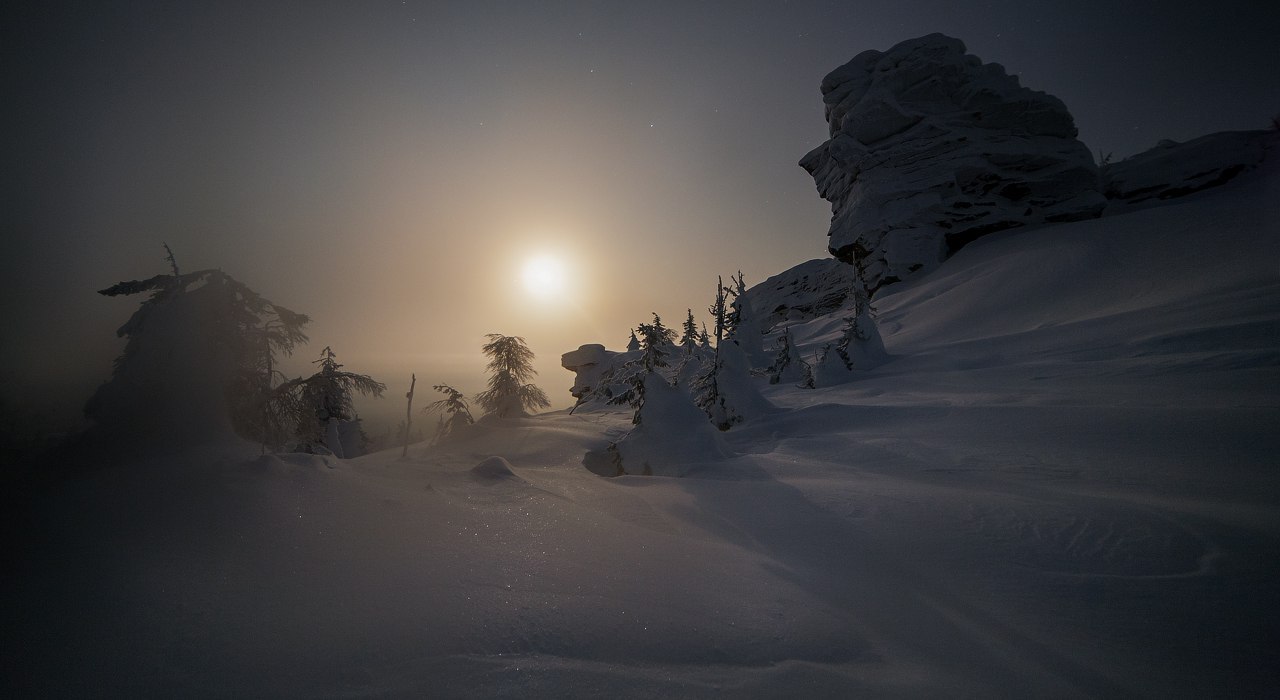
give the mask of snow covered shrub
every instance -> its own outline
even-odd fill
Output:
[[[359,419],[353,404],[353,393],[380,397],[387,387],[368,376],[344,371],[330,347],[326,346],[313,364],[319,364],[319,370],[309,377],[290,380],[276,389],[277,399],[293,413],[297,450],[313,453],[323,448],[339,457],[354,457],[362,453],[368,440],[359,424]]]
[[[234,435],[274,447],[285,438],[286,420],[271,401],[278,354],[288,355],[307,338],[302,329],[310,318],[271,302],[219,269],[181,273],[170,251],[171,274],[157,275],[149,279],[121,282],[98,292],[108,297],[150,293],[148,297],[116,334],[128,339],[123,352],[115,362],[112,377],[95,392],[85,406],[84,413],[94,424],[90,434],[98,438],[182,444],[223,438]]]
[[[496,334],[487,334],[489,342],[482,346],[482,351],[490,360],[487,367],[491,374],[486,389],[475,398],[487,415],[499,418],[528,415],[528,410],[549,407],[550,403],[544,391],[527,381],[537,374],[532,365],[534,355],[521,337]]]

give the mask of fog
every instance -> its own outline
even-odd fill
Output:
[[[1131,8],[1107,13],[997,3],[981,13],[951,6],[738,4],[615,6],[397,3],[190,7],[129,3],[128,7],[31,7],[6,14],[7,108],[3,277],[5,318],[0,357],[5,404],[58,430],[73,425],[84,400],[108,375],[123,343],[114,334],[139,300],[102,298],[95,291],[121,280],[146,278],[166,270],[162,242],[171,245],[184,269],[221,268],[265,296],[315,319],[288,370],[299,375],[325,344],[349,367],[388,383],[389,398],[362,406],[372,434],[398,419],[409,375],[475,392],[485,380],[479,348],[486,332],[525,336],[536,355],[539,381],[557,408],[569,405],[571,376],[558,367],[559,355],[589,341],[620,346],[630,328],[657,312],[674,325],[690,307],[703,319],[716,276],[742,270],[751,283],[806,259],[824,256],[828,209],[795,161],[827,136],[817,82],[856,52],[937,30],[964,38],[973,54],[1024,69],[1025,84],[1063,97],[1090,146],[1122,156],[1164,137],[1186,138],[1218,129],[1261,127],[1273,108],[1274,84],[1259,37],[1274,28],[1274,16],[1245,4],[1230,25],[1193,8]],[[538,254],[556,254],[569,269],[564,296],[542,300],[520,286],[520,266]]]

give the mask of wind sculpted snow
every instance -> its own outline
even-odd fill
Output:
[[[989,236],[966,247],[933,272],[884,290],[875,302],[889,361],[844,384],[809,391],[759,378],[758,389],[773,407],[722,434],[725,457],[703,461],[681,478],[627,476],[603,479],[582,468],[582,455],[619,440],[630,427],[631,410],[560,412],[473,425],[445,444],[342,460],[314,456],[184,455],[83,473],[39,497],[20,522],[28,536],[5,583],[3,675],[14,696],[775,697],[1226,697],[1265,696],[1280,685],[1280,612],[1276,607],[1280,436],[1280,278],[1280,194],[1274,166],[1162,206],[1095,220]],[[789,326],[804,353],[839,336],[842,311]]]

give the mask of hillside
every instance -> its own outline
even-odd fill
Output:
[[[1280,614],[1273,602],[1280,575],[1280,431],[1280,174],[1273,163],[1224,187],[1104,218],[989,235],[966,246],[934,271],[882,289],[874,301],[891,361],[846,385],[816,390],[760,385],[780,410],[723,434],[735,457],[702,465],[685,478],[596,477],[581,460],[630,428],[627,412],[560,412],[477,426],[456,442],[346,461],[299,455],[257,456],[251,446],[235,445],[83,471],[47,490],[16,521],[24,536],[5,580],[3,675],[8,697],[93,696],[137,697],[782,696],[1246,697],[1266,695],[1280,686]],[[838,331],[840,309],[800,322],[792,330],[807,354]]]

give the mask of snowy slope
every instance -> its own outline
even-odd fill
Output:
[[[1273,166],[1217,190],[1103,219],[989,236],[963,249],[931,274],[884,289],[875,302],[891,361],[850,384],[812,391],[760,385],[780,410],[723,434],[733,458],[703,465],[684,478],[596,477],[580,461],[628,430],[630,413],[556,413],[474,428],[453,443],[350,460],[201,453],[83,472],[47,490],[15,521],[25,534],[5,583],[3,678],[10,696],[577,697],[789,696],[1238,697],[1268,695],[1280,687],[1280,470],[1280,181]],[[792,328],[808,349],[838,331],[839,311]]]

